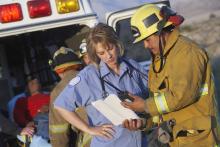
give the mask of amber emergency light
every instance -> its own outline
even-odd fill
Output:
[[[74,12],[79,10],[79,5],[78,0],[54,0],[56,1],[56,5],[58,13],[61,14],[67,13]]]

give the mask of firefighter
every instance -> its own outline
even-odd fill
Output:
[[[68,83],[68,82],[76,76],[78,72],[82,67],[80,60],[77,55],[73,50],[69,48],[61,47],[60,49],[55,52],[53,56],[53,60],[50,60],[50,63],[54,69],[61,79],[61,80],[55,87],[51,93],[51,97],[49,115],[49,128],[50,140],[53,147],[69,147],[70,143],[69,145],[70,129],[71,129],[69,123],[63,119],[61,115],[60,116],[54,108],[53,103],[59,94],[64,88]]]
[[[77,140],[76,147],[90,147],[91,138],[93,138],[88,133],[78,130],[77,129],[78,135]],[[90,64],[91,62],[87,53],[87,48],[86,39],[83,39],[79,47],[79,51],[78,55],[82,62],[83,62],[84,66],[84,67]],[[88,118],[86,113],[85,112],[85,108],[81,107],[81,108],[76,109],[76,113],[80,115],[78,116],[82,116],[80,117],[87,122],[88,122]],[[82,115],[79,114],[83,114],[83,118]]]
[[[148,4],[138,9],[131,19],[131,29],[135,39],[133,43],[137,43],[143,41],[145,48],[149,49],[152,55],[152,63],[149,72],[149,80],[148,84],[150,91],[150,96],[145,101],[138,96],[130,95],[134,98],[134,102],[125,102],[121,103],[126,107],[141,112],[145,111],[149,115],[148,120],[151,119],[154,123],[159,124],[164,121],[168,121],[174,119],[176,123],[173,127],[171,140],[170,138],[169,143],[170,147],[212,147],[218,144],[219,135],[218,137],[217,105],[215,99],[214,83],[212,77],[211,66],[209,58],[205,50],[201,49],[197,44],[180,34],[178,27],[183,21],[183,16],[178,15],[167,6],[159,7],[152,4]],[[138,128],[136,126],[132,125],[130,120],[126,120],[124,123],[124,127],[132,129]]]

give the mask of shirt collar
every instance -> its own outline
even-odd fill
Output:
[[[100,61],[100,65],[99,63],[101,77],[103,77],[111,73],[111,71],[107,65],[107,64],[102,61]],[[121,76],[126,72],[127,72],[129,68],[127,64],[122,60],[120,59],[119,63],[120,65],[120,76]]]

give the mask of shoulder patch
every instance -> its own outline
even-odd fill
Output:
[[[79,83],[81,79],[80,76],[78,76],[74,78],[69,82],[69,86],[73,86]]]

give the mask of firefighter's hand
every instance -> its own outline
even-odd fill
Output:
[[[102,137],[108,139],[112,139],[113,137],[113,135],[115,132],[113,128],[113,125],[107,124],[103,125],[94,127],[90,127],[89,130],[89,132],[88,133],[93,136],[97,136]]]
[[[26,127],[22,129],[20,135],[27,135],[28,137],[32,137],[34,133],[34,127]]]
[[[140,119],[128,119],[130,120],[127,119],[125,120],[124,120],[122,125],[124,125],[122,126],[132,131],[134,130],[138,130],[138,129],[142,128],[143,124],[143,121]]]
[[[133,95],[129,93],[129,96],[133,98],[133,99],[135,101],[131,102],[124,101],[120,103],[126,108],[128,108],[137,112],[144,112],[146,108],[145,107],[145,100],[138,96]]]

